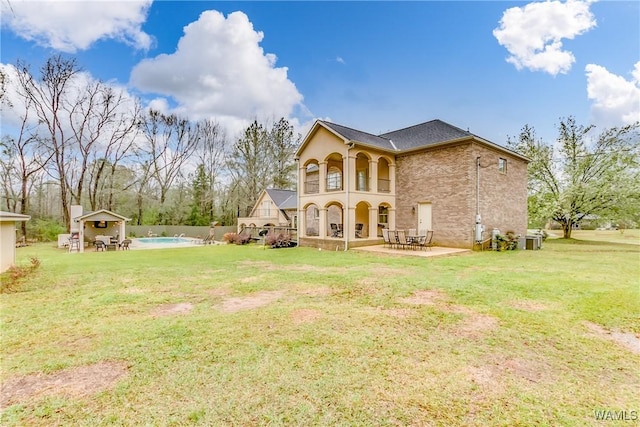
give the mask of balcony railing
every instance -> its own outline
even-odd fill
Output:
[[[306,181],[304,184],[305,190],[305,194],[310,194],[319,193],[319,181]]]
[[[331,176],[326,178],[326,187],[327,191],[341,191],[342,189],[342,183],[341,176]]]
[[[383,192],[387,193],[390,192],[390,185],[391,181],[387,179],[380,179],[379,177],[378,182],[378,192]]]

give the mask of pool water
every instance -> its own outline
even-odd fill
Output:
[[[145,238],[140,238],[136,239],[141,243],[146,244],[174,244],[187,243],[191,243],[191,240],[189,239],[177,237],[147,237]]]

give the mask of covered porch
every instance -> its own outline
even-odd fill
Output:
[[[97,240],[103,241],[108,248],[117,249],[125,238],[125,228],[126,224],[130,219],[116,213],[104,209],[91,212],[72,218],[73,224],[71,228],[72,235],[77,232],[77,237],[80,243],[79,248],[79,252],[84,252],[85,247],[84,243],[93,244]]]

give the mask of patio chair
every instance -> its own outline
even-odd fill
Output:
[[[363,233],[364,225],[363,223],[356,223],[355,226],[355,235],[357,238],[361,238],[363,237]]]
[[[338,227],[337,223],[330,223],[331,238],[332,237],[338,237],[339,230]]]
[[[421,250],[425,248],[431,249],[433,245],[432,238],[433,240],[433,231],[431,230],[426,232],[426,235],[422,235],[419,239],[418,246]]]
[[[124,239],[120,244],[121,251],[122,250],[128,250],[130,249],[129,246],[132,242],[130,239]]]
[[[76,233],[75,235],[69,238],[68,243],[68,252],[72,252],[75,251],[80,252],[80,241]]]
[[[384,228],[382,230],[382,234],[385,248],[387,245],[391,248],[392,247],[392,243],[390,239],[390,234],[388,229]]]
[[[96,247],[96,251],[101,251],[99,250],[106,251],[106,245],[104,241],[100,240],[96,240],[94,243],[95,247]]]
[[[411,246],[411,245],[407,239],[406,235],[405,230],[397,230],[396,233],[397,245],[402,247],[402,249],[404,249],[409,246]]]

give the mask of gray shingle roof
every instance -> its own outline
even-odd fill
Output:
[[[431,121],[387,133],[379,136],[391,140],[398,150],[406,150],[458,139],[473,136],[473,134],[437,119]]]
[[[320,121],[325,125],[344,137],[348,140],[382,148],[386,150],[394,150],[394,148],[388,139],[361,131],[350,128],[330,122],[324,121]]]
[[[288,209],[292,209],[297,208],[297,192],[292,190],[272,189],[265,189],[266,192],[280,210]]]

